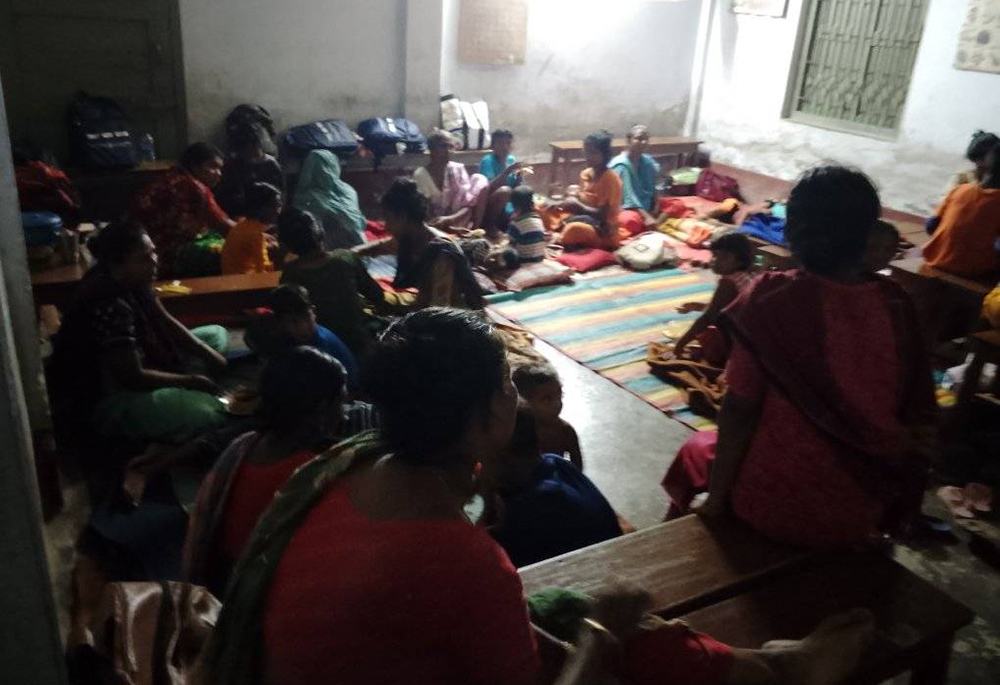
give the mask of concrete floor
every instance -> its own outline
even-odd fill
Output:
[[[678,449],[692,431],[628,392],[572,360],[542,341],[536,340],[536,348],[554,364],[561,376],[564,388],[564,410],[562,416],[575,427],[580,437],[586,473],[599,487],[619,514],[639,529],[660,523],[667,508],[666,496],[660,486],[662,478]],[[948,681],[952,685],[1000,684],[1000,572],[974,556],[968,548],[969,533],[957,525],[953,536],[896,547],[895,557],[900,563],[973,609],[978,616],[974,624],[961,631],[956,641]],[[923,508],[927,513],[947,520],[947,510],[930,492]],[[976,523],[999,537],[1000,531],[993,523]],[[908,682],[904,677],[896,680],[901,683]]]

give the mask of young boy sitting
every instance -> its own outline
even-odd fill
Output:
[[[574,428],[559,416],[563,408],[561,383],[555,368],[546,362],[519,366],[513,373],[513,381],[520,395],[530,406],[534,413],[534,422],[537,427],[537,440],[542,453],[568,456],[573,465],[579,470],[583,471],[583,462],[578,437]]]
[[[284,176],[281,166],[275,158],[266,152],[263,133],[255,129],[243,128],[234,137],[222,171],[222,175],[218,185],[214,190],[216,200],[229,216],[236,218],[246,216],[249,210],[247,204],[249,199],[247,195],[251,185],[258,182],[267,183],[282,191],[285,187]]]
[[[268,234],[282,212],[282,192],[274,186],[266,183],[252,183],[246,191],[246,216],[237,222],[227,235],[221,254],[221,274],[226,275],[260,273],[274,270],[267,250],[273,241]]]
[[[535,211],[534,200],[534,191],[530,186],[520,185],[512,191],[510,201],[514,209],[514,213],[507,232],[510,238],[510,243],[517,251],[521,263],[541,262],[545,258],[547,241],[544,224],[540,215]]]
[[[505,452],[485,464],[483,471],[487,505],[484,521],[495,539],[504,548],[513,564],[520,567],[620,536],[622,532],[615,512],[594,484],[572,464],[555,454],[542,454],[539,448],[538,431],[531,406],[522,401],[517,410],[514,433]]]
[[[712,256],[711,268],[720,278],[712,298],[708,304],[697,302],[686,303],[677,309],[681,313],[700,311],[704,312],[674,345],[674,355],[680,357],[690,343],[697,339],[702,344],[705,360],[715,366],[724,366],[727,355],[720,343],[718,331],[715,327],[719,314],[735,300],[753,281],[754,277],[750,270],[753,264],[753,245],[745,235],[738,233],[730,233],[713,241],[711,246]]]
[[[349,386],[353,386],[357,374],[358,366],[356,359],[348,347],[330,330],[317,324],[315,311],[306,289],[298,285],[286,283],[275,288],[269,295],[269,309],[264,311],[248,326],[247,345],[264,357],[269,358],[288,348],[302,345],[316,348],[341,362],[348,374]]]

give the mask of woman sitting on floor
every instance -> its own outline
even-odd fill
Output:
[[[341,168],[338,156],[327,150],[313,150],[305,157],[292,201],[292,207],[311,213],[321,224],[326,236],[327,249],[350,248],[364,243],[366,220],[360,208],[357,191],[349,184],[341,179]]]
[[[723,314],[722,323],[735,342],[727,367],[728,391],[718,418],[718,443],[707,500],[699,511],[712,517],[730,512],[775,540],[807,546],[850,547],[880,542],[886,534],[901,533],[920,510],[928,469],[936,407],[929,365],[912,301],[896,283],[868,272],[861,259],[881,209],[877,192],[869,179],[860,172],[829,165],[807,171],[792,189],[788,204],[787,236],[803,271],[767,272]]]
[[[464,229],[481,227],[491,192],[497,189],[504,180],[499,176],[493,184],[480,174],[469,175],[463,163],[450,161],[450,153],[455,141],[448,133],[437,131],[428,136],[427,143],[431,161],[425,166],[417,168],[412,176],[417,188],[429,203],[429,219],[427,223],[434,228],[450,232],[460,232]]]
[[[189,528],[185,550],[185,577],[190,582],[205,586],[218,597],[222,597],[230,574],[260,516],[291,474],[299,467],[336,442],[373,427],[375,414],[369,404],[344,404],[347,373],[337,360],[311,347],[292,347],[270,359],[262,372],[259,385],[260,406],[257,413],[265,428],[239,436],[221,456],[201,486]]]
[[[234,221],[220,208],[211,190],[219,183],[223,162],[222,153],[212,145],[205,143],[195,143],[188,147],[181,156],[180,164],[142,190],[129,215],[129,220],[143,226],[152,240],[160,260],[160,278],[203,276],[219,273],[218,256],[221,251],[222,239],[234,225]]]
[[[622,211],[619,216],[619,224],[633,234],[655,228],[660,221],[659,193],[657,186],[661,170],[660,164],[650,155],[645,152],[649,144],[649,134],[647,126],[639,124],[630,129],[627,137],[628,149],[612,159],[609,166],[622,180]]]
[[[227,331],[219,326],[208,326],[189,331],[166,311],[152,288],[157,270],[157,256],[150,237],[135,224],[117,223],[104,228],[87,244],[98,262],[85,276],[55,342],[52,371],[58,413],[79,421],[87,432],[109,437],[161,442],[178,443],[224,424],[227,417],[219,397],[222,391],[208,376],[191,372],[194,364],[219,373],[227,367],[222,353],[228,345]]]
[[[278,161],[264,150],[263,132],[257,128],[240,128],[235,135],[222,171],[221,179],[215,191],[218,204],[232,217],[246,217],[249,210],[247,206],[248,193],[251,186],[256,183],[265,183],[273,186],[283,193],[285,186],[284,174]]]
[[[1000,196],[1000,142],[987,153],[983,177],[977,182],[959,185],[949,193],[927,225],[932,237],[922,250],[928,265],[961,277],[995,281],[1000,272]]]
[[[300,468],[288,481],[259,522],[232,576],[204,666],[203,681],[218,685],[329,683],[399,683],[535,685],[540,679],[539,655],[517,570],[487,533],[467,520],[463,506],[475,491],[478,463],[491,461],[511,438],[517,401],[502,340],[491,326],[475,313],[429,308],[400,319],[386,331],[372,355],[367,387],[381,416],[382,428],[341,443]],[[618,592],[596,602],[559,681],[563,685],[606,682],[604,669],[619,661],[627,682],[701,684],[807,682],[813,685],[837,682],[849,673],[872,626],[868,612],[853,612],[826,623],[810,637],[771,651],[734,650],[678,624],[660,624],[654,631],[635,628],[644,608],[642,595]]]
[[[398,257],[396,274],[393,285],[397,290],[416,289],[417,295],[410,308],[441,306],[474,309],[482,309],[483,295],[465,255],[455,241],[428,223],[428,202],[413,180],[398,177],[381,199],[386,219],[386,227],[393,238],[358,249],[359,254],[395,253]]]
[[[558,242],[568,249],[583,248],[617,249],[619,243],[618,228],[619,213],[622,205],[622,182],[618,175],[608,168],[612,152],[612,136],[607,130],[587,135],[584,141],[584,153],[589,166],[580,174],[580,190],[578,196],[568,198],[542,211],[543,219],[550,230],[563,230]]]
[[[314,305],[318,323],[332,331],[358,356],[363,355],[373,342],[374,334],[384,325],[377,315],[388,315],[402,311],[400,298],[380,287],[367,271],[360,257],[353,251],[341,249],[327,251],[323,248],[324,234],[318,223],[309,212],[291,208],[282,213],[278,221],[278,238],[282,247],[296,256],[295,260],[286,264],[281,276],[281,284],[295,284],[306,288]]]

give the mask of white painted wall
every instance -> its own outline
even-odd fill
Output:
[[[955,70],[952,66],[963,17],[959,0],[931,0],[908,98],[897,138],[890,141],[830,131],[781,119],[803,0],[790,0],[787,18],[779,19],[732,14],[723,0],[715,0],[720,3],[713,26],[698,132],[714,160],[791,180],[802,170],[828,159],[859,166],[878,182],[885,206],[921,214],[928,213],[940,200],[950,175],[969,166],[962,156],[973,130],[1000,130],[1000,75]]]
[[[511,128],[515,132],[518,155],[523,158],[546,158],[550,140],[577,139],[602,126],[621,136],[632,123],[646,122],[656,136],[680,133],[687,110],[700,11],[700,0],[655,1],[641,0],[530,0],[526,63],[512,66],[476,66],[457,63],[458,0],[445,0],[441,69],[441,90],[468,100],[484,99],[490,104],[491,126]]]
[[[181,24],[190,140],[219,139],[222,121],[230,109],[241,102],[255,102],[270,109],[279,129],[323,118],[343,118],[353,127],[359,120],[373,116],[402,114],[404,108],[407,0],[291,0],[180,0]]]

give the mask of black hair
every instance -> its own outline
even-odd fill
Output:
[[[491,137],[494,141],[500,138],[504,138],[513,141],[514,135],[512,131],[508,129],[502,128],[498,128],[492,133]]]
[[[516,248],[510,247],[506,247],[500,254],[500,261],[505,270],[515,270],[520,264],[520,256]]]
[[[648,138],[649,132],[648,126],[644,124],[635,124],[630,127],[627,136],[629,140],[634,139],[635,134],[640,130],[646,133]]]
[[[604,158],[605,164],[611,159],[612,155],[613,138],[611,133],[605,129],[588,135],[584,140],[584,144],[593,146],[601,153]]]
[[[881,234],[890,235],[898,242],[900,238],[900,234],[895,225],[885,220],[878,219],[872,229],[872,234]]]
[[[245,206],[248,214],[253,215],[262,210],[270,206],[275,202],[281,199],[282,193],[278,188],[271,184],[260,182],[256,182],[249,185],[246,190],[245,199]]]
[[[300,285],[291,283],[281,284],[269,293],[268,300],[269,307],[276,317],[298,317],[306,315],[312,310],[313,306],[308,291]]]
[[[97,231],[87,242],[87,247],[98,263],[107,266],[116,266],[122,264],[134,253],[144,247],[146,232],[142,226],[136,223],[124,221],[117,221]]]
[[[382,335],[372,350],[362,373],[362,386],[372,399],[383,419],[382,436],[398,455],[414,463],[430,466],[447,466],[434,458],[457,443],[480,412],[488,411],[492,401],[503,388],[506,356],[504,344],[495,330],[485,318],[472,311],[431,307],[410,314],[394,322]]]
[[[347,373],[340,361],[310,346],[297,346],[282,351],[269,359],[261,374],[259,385],[260,404],[257,413],[271,429],[281,431],[295,427],[324,401],[343,402]]]
[[[251,148],[259,149],[263,150],[265,148],[264,131],[257,126],[240,126],[234,130],[229,139],[229,147],[231,151],[236,152]]]
[[[862,172],[841,166],[830,165],[809,169],[801,175],[791,191],[787,205],[786,235],[794,255],[807,270],[822,275],[832,275],[840,268],[859,262],[869,236],[882,211],[877,190],[871,180]]]
[[[221,161],[225,158],[219,149],[211,144],[203,142],[196,142],[187,147],[182,154],[180,158],[180,165],[185,169],[192,172],[199,167],[209,162],[217,159]]]
[[[561,382],[558,373],[554,367],[547,362],[538,362],[519,366],[513,370],[512,379],[521,396],[529,395],[539,386],[553,382]]]
[[[325,234],[320,224],[311,213],[294,207],[286,207],[279,216],[277,224],[278,238],[280,243],[292,253],[301,256],[323,249]]]
[[[517,406],[513,433],[507,447],[507,451],[514,455],[536,457],[540,454],[537,426],[537,422],[530,404],[521,398]]]
[[[412,221],[422,223],[427,220],[429,209],[428,200],[419,192],[416,182],[408,178],[396,178],[381,199],[381,204],[384,209],[406,217]]]
[[[972,136],[966,152],[966,157],[969,161],[976,162],[984,160],[991,150],[1000,143],[1000,138],[993,133],[977,130]]]
[[[754,246],[748,238],[743,233],[731,232],[713,240],[710,247],[713,253],[720,252],[725,252],[733,255],[737,258],[738,264],[740,270],[747,270],[753,265],[754,255]]]
[[[433,132],[427,136],[427,145],[429,149],[437,145],[443,144],[451,148],[455,142],[455,138],[448,132],[438,130]]]
[[[990,179],[991,187],[995,188],[1000,187],[1000,141],[986,153],[986,159],[988,166],[986,171],[985,178]]]
[[[527,185],[519,185],[512,190],[510,197],[510,201],[514,208],[523,211],[529,211],[534,209],[534,191],[532,187]]]

